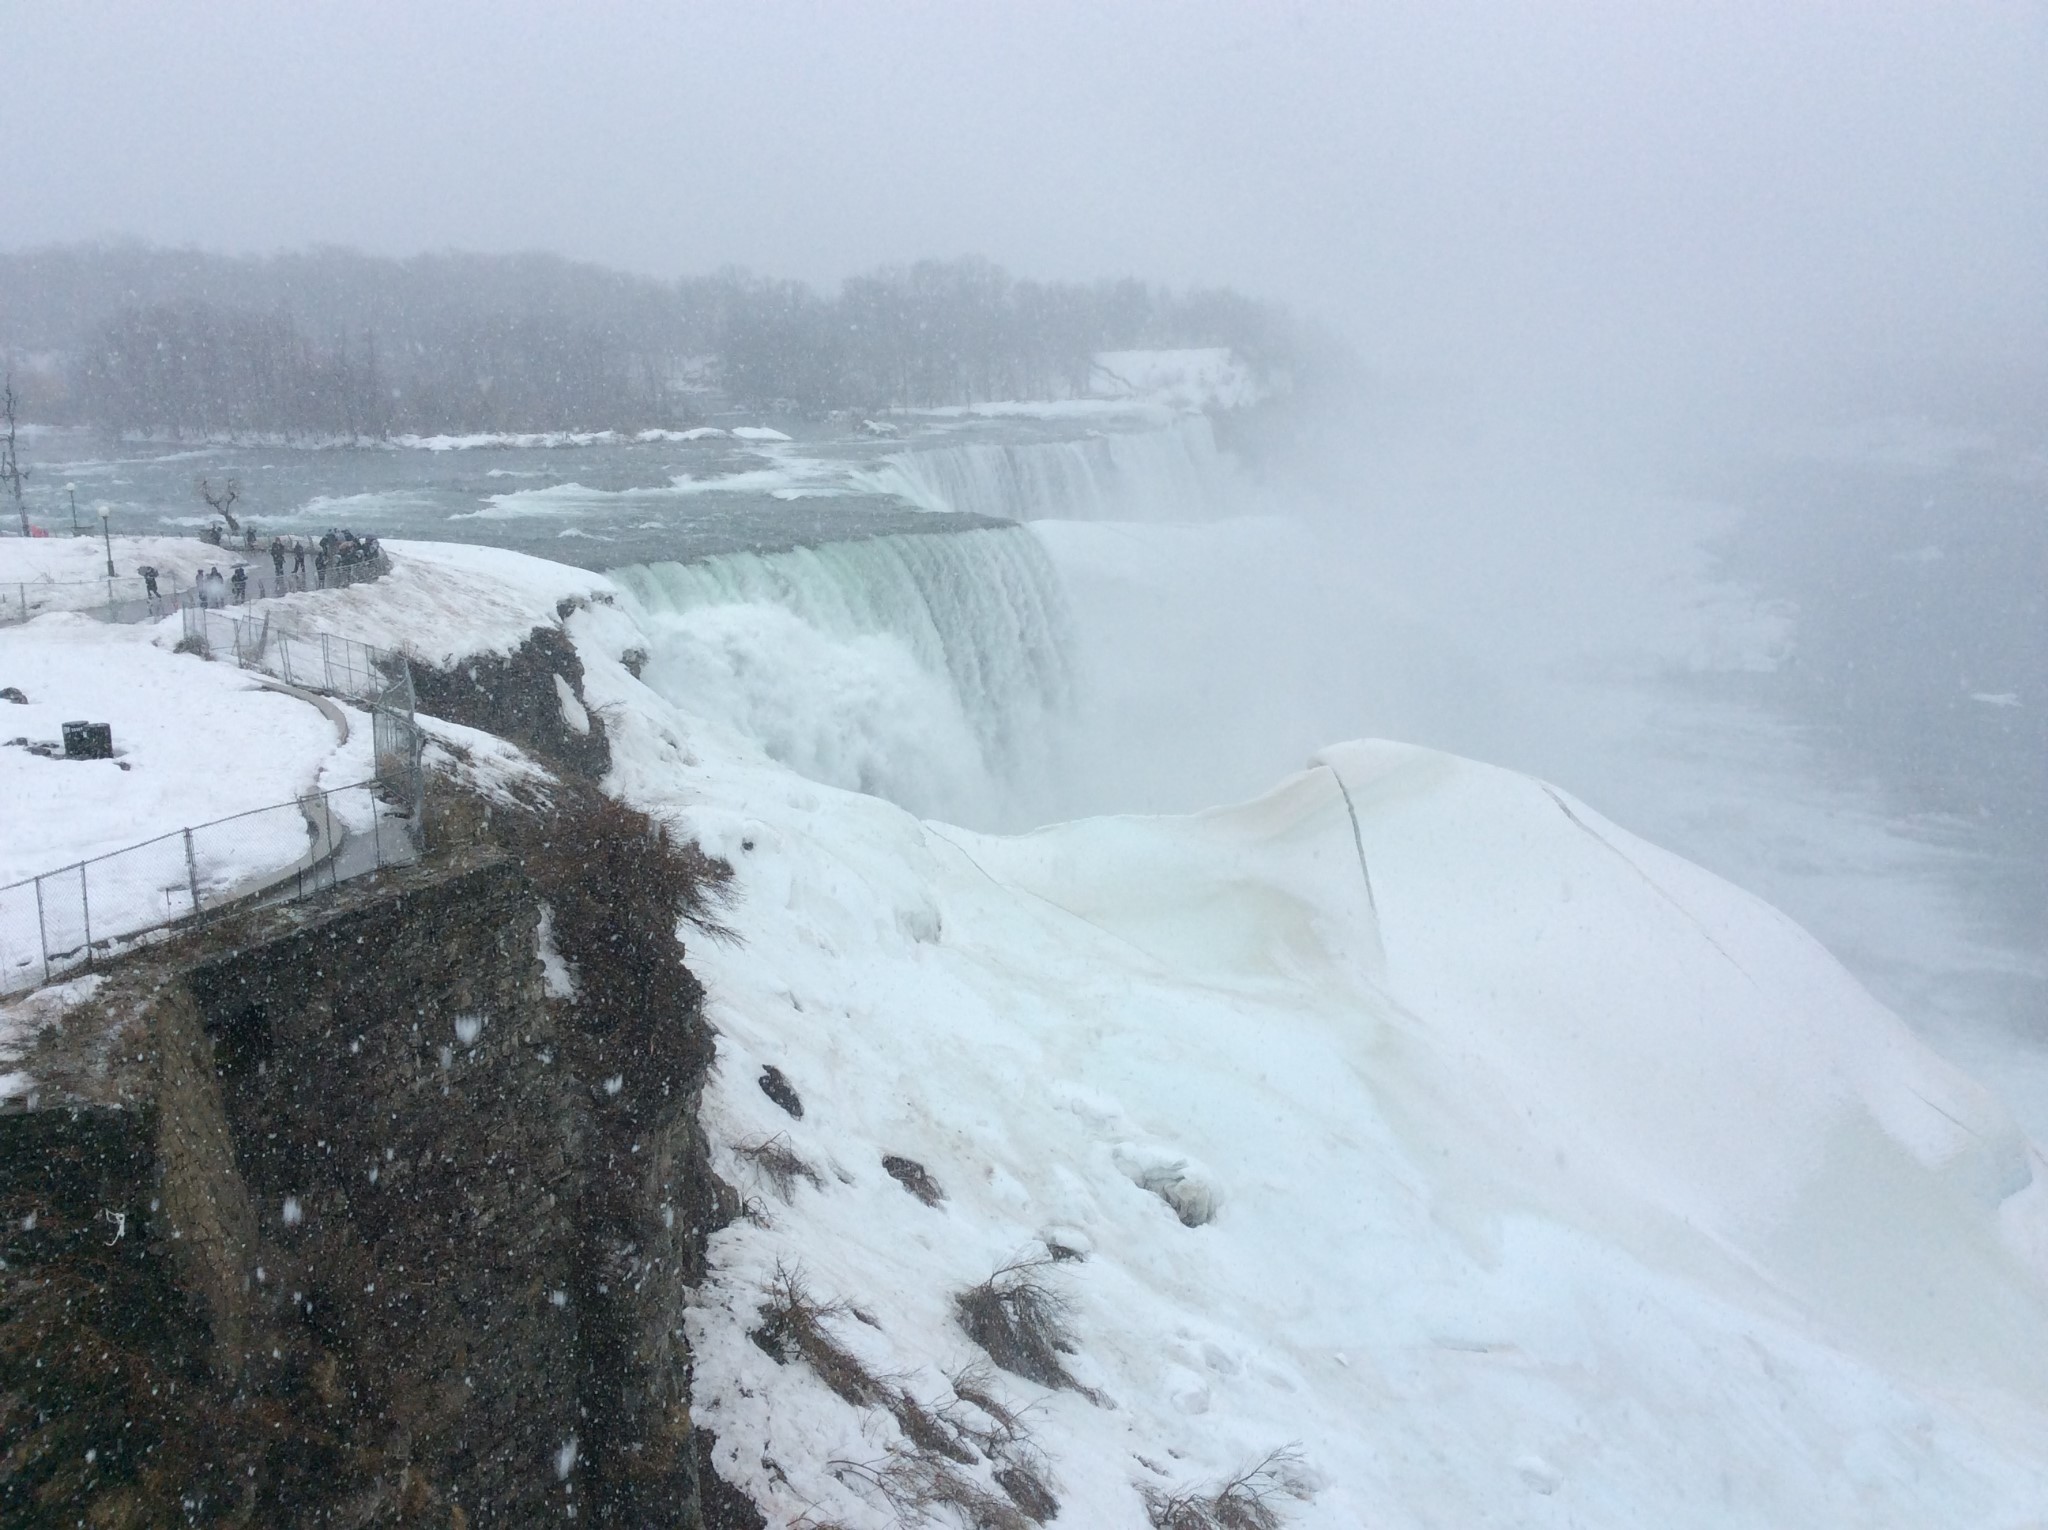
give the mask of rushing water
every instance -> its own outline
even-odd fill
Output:
[[[1626,503],[1603,518],[1578,497],[1510,483],[1488,511],[1453,503],[1323,517],[1251,488],[1201,416],[1059,408],[788,428],[794,438],[568,438],[347,449],[107,447],[70,434],[35,441],[39,519],[63,528],[73,481],[85,516],[107,501],[118,529],[194,533],[207,519],[194,479],[237,477],[242,516],[265,533],[361,532],[503,545],[618,575],[649,638],[648,682],[804,774],[969,824],[1009,828],[1083,812],[1183,810],[1258,791],[1329,740],[1377,733],[1447,747],[1553,777],[1621,821],[1768,897],[1815,931],[1907,1018],[2000,1089],[2029,1126],[2048,1133],[2048,766],[2039,678],[2047,669],[2048,498],[2038,466],[1953,457],[1909,466],[1833,459],[1743,478],[1732,527]]]

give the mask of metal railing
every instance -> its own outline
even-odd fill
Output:
[[[0,887],[0,993],[35,986],[128,950],[152,932],[238,908],[301,899],[383,866],[414,864],[423,852],[423,745],[410,666],[402,655],[324,633],[302,633],[262,619],[237,619],[193,602],[184,606],[185,633],[209,653],[224,653],[302,688],[356,699],[370,709],[376,778],[171,832],[143,843]]]
[[[261,670],[302,688],[345,696],[374,704],[395,684],[404,683],[407,713],[412,712],[410,667],[402,654],[331,634],[300,630],[266,612],[239,616],[189,600],[182,607],[184,640],[208,657],[231,659],[240,667]]]
[[[206,657],[231,658],[239,667],[261,671],[304,689],[352,699],[366,705],[372,714],[373,744],[378,778],[417,804],[421,793],[420,758],[426,740],[416,721],[416,697],[410,664],[401,653],[323,632],[306,632],[273,619],[269,613],[241,618],[188,601],[182,612],[185,640]]]
[[[299,900],[380,867],[414,864],[420,856],[418,785],[372,780],[178,830],[139,844],[0,888],[0,993],[32,988],[127,951],[154,932],[237,909]]]
[[[330,564],[323,570],[310,560],[299,570],[289,558],[281,570],[259,549],[248,554],[249,562],[233,565],[216,586],[204,571],[188,587],[175,572],[158,575],[158,594],[150,595],[147,581],[139,575],[106,577],[85,581],[16,581],[0,584],[0,625],[16,624],[53,611],[73,611],[110,622],[130,623],[158,620],[183,607],[195,605],[221,609],[290,594],[343,588],[381,578],[393,567],[387,554]],[[241,568],[244,580],[238,585],[232,577],[233,567]],[[240,549],[224,549],[223,561],[233,558]]]
[[[0,584],[0,625],[16,624],[53,611],[71,611],[112,622],[135,622],[159,619],[170,614],[190,592],[183,589],[176,575],[159,575],[159,594],[150,596],[146,581],[139,576],[120,576],[84,581],[22,581]]]

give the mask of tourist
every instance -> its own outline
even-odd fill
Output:
[[[246,596],[247,578],[244,565],[237,563],[234,567],[229,583],[232,593],[232,602],[238,605],[244,604]]]

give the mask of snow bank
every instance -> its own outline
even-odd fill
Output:
[[[560,601],[611,597],[614,585],[605,577],[499,548],[396,540],[381,543],[393,562],[389,575],[339,590],[315,590],[262,603],[275,619],[294,623],[309,631],[327,631],[384,648],[403,649],[434,665],[445,665],[464,655],[514,651],[535,627],[555,624]]]
[[[104,585],[108,550],[96,528],[92,537],[60,536],[0,539],[0,589],[17,584],[37,585],[50,583],[87,586]],[[118,593],[126,600],[138,567],[155,566],[162,576],[161,587],[167,596],[176,588],[189,588],[196,573],[218,565],[226,573],[237,560],[253,566],[260,557],[267,567],[267,554],[213,546],[196,538],[116,535],[110,539],[117,578],[124,581]]]
[[[689,1319],[698,1385],[692,1415],[719,1436],[719,1467],[786,1523],[802,1512],[860,1527],[894,1522],[854,1471],[907,1444],[886,1412],[845,1404],[800,1362],[780,1366],[750,1339],[779,1268],[800,1269],[817,1298],[851,1303],[834,1336],[933,1409],[953,1400],[947,1376],[983,1358],[954,1320],[955,1294],[1048,1243],[1085,1254],[1050,1275],[1072,1306],[1074,1373],[1097,1399],[998,1374],[997,1391],[1027,1415],[1069,1519],[1092,1526],[1143,1525],[1140,1490],[1209,1482],[1296,1441],[1288,1524],[1674,1526],[2024,1524],[2048,1496],[2048,1229],[2037,1154],[1980,1088],[1934,1057],[1782,915],[1529,778],[1398,745],[1347,745],[1247,806],[1178,818],[1088,820],[1012,839],[975,835],[786,774],[730,733],[669,706],[606,659],[632,637],[622,610],[572,616],[592,703],[614,707],[614,789],[675,819],[738,868],[737,945],[692,942],[722,1042],[706,1123],[752,1212],[715,1239],[712,1282]],[[740,1150],[775,1137],[818,1173],[782,1188]],[[881,1166],[885,1156],[921,1165],[945,1197],[928,1207]],[[771,1065],[802,1095],[797,1120],[755,1083]]]
[[[0,686],[18,687],[29,699],[25,706],[0,702],[0,740],[59,741],[64,721],[87,720],[110,723],[117,757],[102,761],[50,760],[20,747],[0,747],[0,802],[5,804],[5,833],[0,835],[0,885],[51,870],[196,824],[292,800],[313,786],[321,769],[342,752],[333,726],[311,704],[260,685],[233,666],[172,653],[154,643],[155,628],[106,625],[82,616],[61,613],[0,630]],[[358,781],[371,775],[366,728],[348,755]],[[303,849],[302,834],[278,863],[286,864]]]
[[[719,1468],[785,1525],[803,1516],[877,1530],[896,1521],[849,1463],[882,1463],[908,1443],[888,1411],[843,1402],[800,1359],[781,1365],[750,1338],[780,1266],[848,1309],[824,1320],[850,1353],[931,1408],[966,1416],[948,1378],[984,1358],[955,1320],[954,1297],[1022,1254],[1068,1251],[1044,1276],[1067,1302],[1077,1391],[994,1375],[1044,1460],[1065,1524],[1142,1527],[1142,1489],[1200,1486],[1294,1442],[1277,1507],[1296,1526],[2027,1526],[2048,1498],[2048,1223],[2040,1156],[1979,1087],[1931,1055],[1803,933],[1771,909],[1530,778],[1401,745],[1345,744],[1248,804],[1183,817],[1091,819],[1012,838],[971,834],[791,774],[730,728],[674,705],[630,675],[618,656],[648,642],[627,605],[596,601],[565,618],[585,665],[584,703],[608,720],[615,791],[691,832],[736,867],[735,943],[690,937],[721,1051],[703,1109],[718,1161],[750,1210],[713,1239],[711,1279],[685,1318],[694,1353],[693,1420],[717,1434]],[[503,649],[604,579],[507,552],[396,543],[391,578],[319,597],[317,626],[442,657]],[[780,1183],[743,1151],[775,1138],[816,1173]],[[797,1118],[757,1084],[772,1065],[802,1097]],[[493,754],[483,764],[507,790],[529,767]],[[936,1205],[906,1190],[904,1160],[928,1174]]]

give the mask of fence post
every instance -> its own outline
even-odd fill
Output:
[[[43,899],[42,877],[38,875],[35,879],[35,886],[38,920],[39,947],[42,957],[45,983],[50,982],[50,967]]]
[[[321,639],[323,666],[324,689],[334,690],[332,668],[330,634],[322,631]]]
[[[81,887],[81,897],[85,943],[86,964],[89,970],[93,960],[89,900],[89,890],[86,862],[80,862],[78,868]]]
[[[183,830],[183,841],[188,877],[188,884],[193,915],[196,917],[200,910],[200,901],[197,887],[196,870],[196,860],[193,844],[192,830],[188,827]]]
[[[382,857],[379,803],[376,791],[372,789],[369,793],[373,833],[373,845],[377,867],[381,869],[384,864]]]

